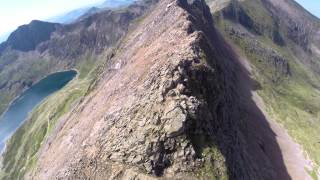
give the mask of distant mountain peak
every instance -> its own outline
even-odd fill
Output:
[[[106,0],[101,6],[101,7],[114,8],[120,7],[126,5],[130,4],[131,3],[135,1],[133,0]]]
[[[1,44],[1,47],[0,52],[5,49],[5,48],[10,47],[13,49],[23,51],[27,51],[34,50],[39,43],[49,40],[51,35],[57,28],[59,24],[55,23],[51,23],[37,20],[32,20],[29,24],[20,26],[13,32],[9,36],[7,41]]]

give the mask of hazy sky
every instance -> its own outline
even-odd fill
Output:
[[[13,30],[20,25],[29,23],[32,19],[44,20],[53,16],[58,15],[67,11],[72,10],[76,8],[104,1],[102,0],[0,0],[0,35],[9,31]]]
[[[57,15],[76,8],[104,1],[105,0],[0,0],[0,36],[11,31],[15,29],[20,25],[29,23],[32,19],[44,20]],[[319,17],[320,17],[320,0],[295,0],[298,2],[311,12]]]

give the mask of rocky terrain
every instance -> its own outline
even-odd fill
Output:
[[[31,42],[32,50],[17,49],[8,41],[0,46],[5,47],[0,58],[0,66],[11,74],[21,62],[27,62],[25,57],[44,59],[51,68],[38,68],[46,73],[60,69],[77,68],[81,76],[63,90],[47,100],[34,111],[28,121],[17,132],[8,143],[6,151],[3,155],[0,177],[4,179],[223,179],[318,179],[320,161],[318,143],[320,101],[319,78],[320,67],[319,20],[292,1],[284,0],[189,0],[146,0],[135,3],[124,9],[99,12],[70,25],[54,24],[55,29],[47,35]],[[14,86],[10,78],[0,78],[0,92],[12,92],[12,87],[17,87],[16,95],[41,76],[31,78],[25,76]],[[79,95],[69,99],[75,92]]]

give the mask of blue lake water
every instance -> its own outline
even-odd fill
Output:
[[[27,118],[30,112],[43,100],[51,94],[57,91],[63,87],[76,76],[77,72],[72,70],[70,71],[60,72],[52,74],[43,79],[31,87],[19,96],[10,106],[6,112],[0,116],[0,151],[2,151],[5,145],[6,140],[14,133]]]

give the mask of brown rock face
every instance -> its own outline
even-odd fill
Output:
[[[250,99],[250,90],[240,86],[244,83],[251,83],[246,73],[242,71],[232,50],[214,29],[210,11],[203,0],[161,0],[156,6],[123,41],[116,53],[108,60],[107,65],[100,77],[96,87],[76,109],[67,116],[65,121],[60,121],[60,130],[52,136],[40,155],[37,167],[28,177],[35,179],[133,179],[150,179],[157,176],[168,178],[194,179],[200,176],[206,176],[197,173],[206,163],[214,161],[203,152],[207,148],[216,148],[224,155],[229,178],[234,179],[267,179],[288,178],[279,156],[278,148],[272,136],[264,136],[259,129],[269,131],[268,126],[263,122],[264,117],[252,101],[243,99]],[[272,153],[264,152],[269,145]],[[252,121],[262,121],[254,126]],[[242,133],[256,131],[257,133]]]

